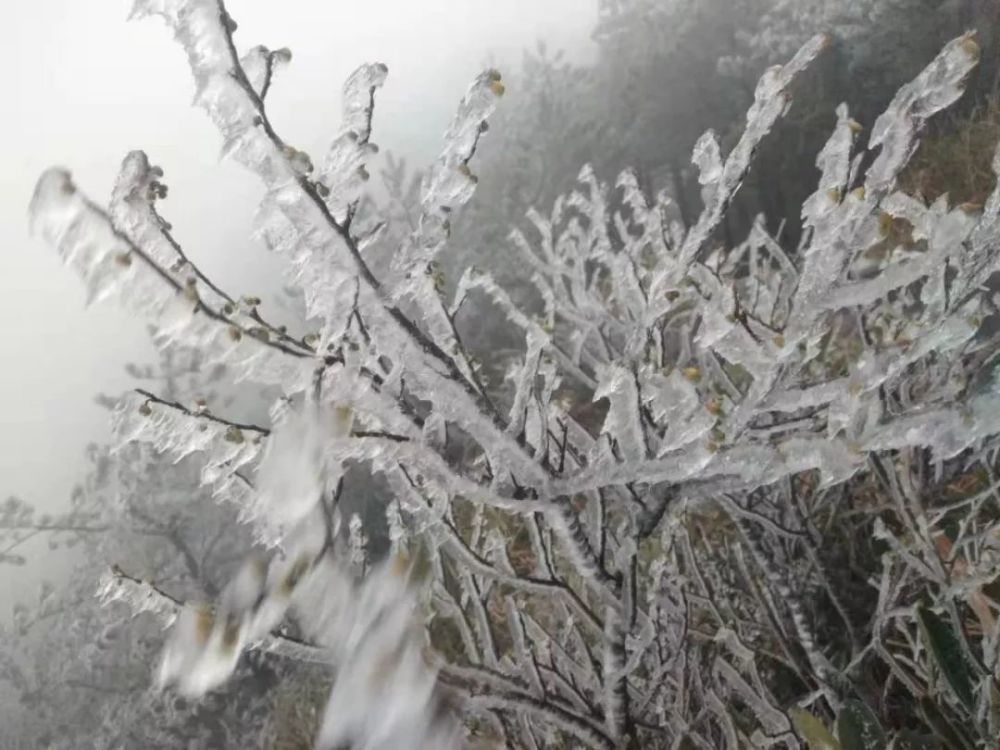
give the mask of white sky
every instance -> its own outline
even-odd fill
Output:
[[[37,175],[55,163],[73,170],[77,184],[102,204],[107,198],[120,161],[128,150],[142,147],[165,171],[171,195],[162,208],[189,255],[234,293],[251,293],[281,267],[246,239],[257,193],[254,178],[235,165],[218,163],[219,139],[207,116],[190,106],[193,86],[183,53],[159,21],[125,22],[132,0],[7,0],[0,40],[7,62],[0,100],[0,326],[4,343],[0,373],[0,500],[13,493],[51,511],[60,509],[85,470],[82,451],[87,442],[108,440],[107,413],[92,403],[99,391],[118,394],[130,385],[121,367],[128,361],[148,361],[150,350],[141,325],[110,304],[84,310],[82,287],[50,250],[28,236],[26,209]],[[379,60],[389,65],[390,77],[377,105],[375,140],[385,149],[429,161],[454,107],[469,81],[488,62],[514,72],[522,50],[540,39],[578,59],[591,53],[589,35],[597,14],[594,0],[231,0],[227,7],[240,24],[237,41],[243,49],[258,43],[293,49],[293,63],[277,78],[269,98],[272,117],[286,140],[318,157],[337,127],[341,81],[361,62]],[[0,619],[14,599],[31,598],[41,568],[26,571],[0,567]]]

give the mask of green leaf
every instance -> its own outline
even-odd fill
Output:
[[[923,696],[919,702],[920,710],[926,722],[931,728],[939,742],[947,750],[968,750],[972,745],[972,740],[965,736],[963,732],[946,717],[935,700],[928,696]]]
[[[973,691],[971,675],[957,636],[949,625],[926,607],[919,607],[918,612],[919,625],[929,652],[933,657],[955,696],[968,710],[973,708]]]
[[[887,738],[878,720],[868,706],[858,700],[848,700],[844,705],[837,718],[836,729],[842,750],[885,750],[887,746]]]
[[[788,711],[797,732],[805,740],[809,750],[842,750],[841,745],[823,723],[820,719],[801,708],[794,708]]]

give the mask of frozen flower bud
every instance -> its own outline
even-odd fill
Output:
[[[308,556],[303,555],[298,557],[288,572],[281,581],[280,588],[281,593],[287,596],[291,594],[302,578],[311,566],[311,562]]]
[[[979,60],[981,56],[981,49],[975,38],[975,31],[969,34],[962,40],[961,45],[962,49],[974,60]]]
[[[474,183],[478,183],[478,177],[474,174],[472,172],[469,166],[465,162],[456,168],[458,172],[467,178]]]
[[[311,160],[308,154],[293,147],[286,144],[283,148],[283,154],[288,161],[293,170],[300,175],[310,174],[314,168]]]
[[[201,605],[196,609],[195,633],[197,642],[202,645],[206,644],[214,626],[214,615],[211,610],[207,605]]]

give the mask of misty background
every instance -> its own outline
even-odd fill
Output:
[[[0,131],[0,312],[6,343],[0,385],[0,497],[17,496],[46,512],[60,512],[86,469],[84,446],[109,441],[109,413],[93,401],[98,392],[116,396],[134,384],[123,369],[127,362],[145,363],[154,357],[143,323],[129,318],[112,304],[84,307],[83,287],[50,249],[30,237],[26,210],[36,179],[44,169],[57,164],[71,169],[79,186],[100,204],[106,203],[123,156],[131,149],[142,149],[165,171],[170,193],[164,209],[188,254],[215,280],[235,293],[266,295],[280,286],[280,264],[248,236],[260,191],[254,178],[238,165],[218,160],[220,140],[213,123],[191,104],[193,84],[183,53],[160,22],[126,22],[132,0],[44,0],[7,7],[0,36],[12,73],[7,80]],[[591,38],[598,7],[590,0],[371,0],[364,2],[233,0],[228,6],[239,22],[238,42],[292,48],[294,60],[281,72],[269,98],[269,111],[287,141],[308,152],[321,155],[338,127],[341,83],[363,61],[381,61],[389,65],[389,78],[379,97],[374,129],[380,146],[418,166],[432,161],[457,103],[473,76],[489,64],[511,72],[520,65],[522,51],[541,41],[575,61],[587,62],[594,54]],[[0,566],[0,619],[8,618],[12,604],[32,598],[41,578],[55,575],[73,559],[64,553],[49,554],[41,538],[19,550],[29,558],[26,567]],[[517,107],[518,91],[511,86],[503,107]]]
[[[0,746],[6,750],[4,731],[26,739],[17,748],[257,746],[269,716],[300,740],[280,749],[312,747],[315,712],[329,686],[328,674],[249,653],[225,688],[187,706],[149,688],[163,644],[163,624],[120,603],[103,606],[93,592],[113,563],[134,581],[152,581],[177,602],[214,602],[237,568],[258,548],[232,503],[220,502],[201,481],[202,454],[179,461],[132,443],[113,461],[101,447],[111,442],[107,405],[136,384],[190,406],[201,403],[217,415],[266,426],[275,390],[226,388],[183,344],[155,353],[144,326],[113,303],[84,308],[84,288],[52,250],[29,236],[26,208],[37,177],[50,165],[70,168],[76,184],[98,204],[106,204],[124,155],[139,148],[164,170],[169,196],[155,205],[188,255],[232,297],[260,296],[262,316],[301,336],[309,325],[282,294],[284,265],[250,236],[261,189],[256,178],[234,163],[220,162],[218,129],[191,102],[194,88],[184,52],[158,20],[125,23],[131,0],[50,1],[7,8],[0,34],[9,72],[0,121],[0,311],[7,339],[0,388]],[[450,240],[426,271],[446,296],[470,265],[490,271],[526,314],[541,315],[540,297],[529,282],[531,268],[510,251],[510,229],[532,230],[524,212],[533,205],[546,215],[557,197],[574,190],[583,164],[609,185],[628,167],[646,198],[663,195],[662,217],[691,227],[702,209],[703,187],[691,162],[692,147],[707,129],[714,130],[721,154],[729,154],[743,130],[758,80],[767,66],[787,61],[817,31],[829,34],[823,54],[787,88],[792,105],[755,151],[755,159],[711,241],[729,249],[740,245],[758,221],[792,258],[800,242],[802,201],[817,189],[816,155],[832,132],[837,104],[848,101],[859,143],[902,84],[912,79],[950,40],[976,27],[978,64],[960,101],[929,123],[923,144],[898,179],[900,189],[929,203],[947,193],[949,203],[977,211],[995,186],[988,158],[1000,139],[1000,5],[991,0],[600,0],[288,0],[227,0],[240,52],[260,43],[294,53],[268,93],[268,114],[283,140],[319,161],[339,128],[342,81],[363,62],[384,61],[390,76],[376,98],[373,140],[382,149],[367,184],[390,228],[369,251],[376,274],[408,231],[415,215],[414,175],[438,155],[444,131],[469,81],[488,65],[502,70],[505,92],[469,167],[479,180],[473,198],[451,217]],[[522,359],[524,343],[488,302],[471,296],[454,323],[497,404],[510,397],[509,365]],[[363,467],[344,493],[342,511],[373,510],[361,523],[386,542],[385,487]],[[567,388],[558,395],[575,421],[596,436],[608,410],[588,387]],[[871,600],[853,595],[856,570],[838,558],[840,526],[828,526],[828,552],[858,622],[868,620]],[[856,519],[845,511],[846,536],[869,539],[867,509]],[[838,373],[852,365],[847,347],[834,347],[826,365]],[[33,533],[44,514],[55,514],[65,533]],[[127,364],[152,365],[153,382],[140,382],[126,371]],[[838,649],[844,628],[816,609]],[[870,580],[881,559],[872,550],[857,580]],[[470,459],[459,442],[448,446],[457,465]],[[621,191],[608,189],[607,206],[621,208]],[[388,155],[405,158],[408,167],[395,173]],[[704,550],[714,565],[714,536]],[[77,740],[76,731],[107,744]],[[25,562],[5,557],[9,545]]]

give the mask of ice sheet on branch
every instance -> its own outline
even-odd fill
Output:
[[[156,341],[163,346],[176,341],[205,352],[211,362],[227,364],[237,381],[249,378],[264,384],[280,384],[291,393],[308,386],[314,365],[312,358],[293,355],[268,342],[266,333],[246,330],[203,301],[198,283],[180,283],[112,225],[109,217],[92,203],[78,190],[66,170],[50,169],[39,179],[30,207],[33,230],[43,236],[57,250],[64,262],[80,275],[86,287],[88,302],[112,298],[128,310],[157,325]]]
[[[360,196],[369,178],[367,162],[379,149],[371,141],[372,119],[376,92],[385,82],[388,70],[383,63],[364,64],[349,76],[343,87],[342,100],[343,119],[340,132],[331,143],[318,178],[328,192],[326,201],[334,215],[340,220],[344,217],[349,205]]]
[[[166,452],[178,461],[194,453],[200,453],[203,464],[201,480],[204,485],[211,487],[216,497],[233,502],[246,512],[252,496],[251,482],[263,447],[264,433],[250,429],[236,427],[204,417],[187,413],[177,408],[154,401],[139,393],[130,393],[119,402],[112,417],[112,429],[117,450],[134,441],[148,442],[159,451]]]

